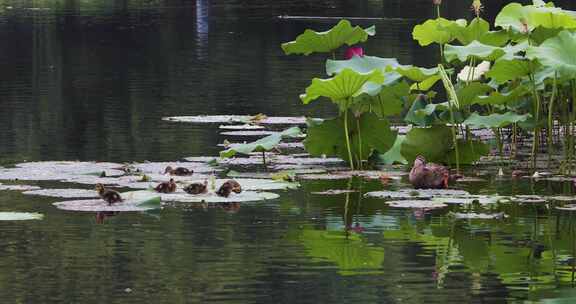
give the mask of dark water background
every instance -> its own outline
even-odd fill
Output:
[[[490,225],[448,221],[444,212],[425,215],[388,209],[380,202],[351,197],[348,210],[344,208],[344,196],[329,199],[311,196],[308,192],[346,185],[314,182],[268,203],[242,205],[241,209],[165,209],[155,214],[126,214],[108,219],[105,225],[96,225],[94,215],[58,211],[50,205],[52,199],[34,199],[10,192],[0,192],[0,210],[37,211],[47,214],[44,221],[25,223],[0,222],[0,301],[4,303],[481,303],[550,299],[569,304],[576,295],[571,286],[574,234],[568,217],[542,207],[509,206],[510,219]],[[323,56],[284,56],[279,46],[307,28],[327,29],[336,21],[282,20],[277,15],[379,17],[383,20],[356,23],[377,25],[377,36],[364,45],[368,54],[398,58],[402,63],[429,66],[437,61],[435,48],[421,48],[410,38],[413,25],[434,15],[430,1],[261,0],[133,1],[0,1],[0,161],[7,163],[25,160],[172,160],[194,155],[216,155],[221,138],[216,128],[163,122],[162,116],[205,114],[331,115],[331,105],[301,106],[298,97],[313,76],[323,76]],[[554,183],[504,182],[492,180],[468,190],[483,193],[570,193],[570,186]],[[444,14],[451,18],[471,16],[468,1],[445,1]],[[352,241],[344,241],[341,234],[346,222],[363,227],[365,232]],[[489,20],[508,1],[484,1]],[[368,182],[363,190],[378,189],[379,185]],[[576,6],[568,1],[555,1],[568,8]]]

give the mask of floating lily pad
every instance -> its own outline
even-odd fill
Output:
[[[404,199],[408,200],[421,199],[430,199],[434,197],[461,197],[471,195],[467,192],[462,190],[442,189],[402,189],[397,191],[379,191],[369,192],[364,195],[367,197],[379,198],[388,199]]]
[[[0,221],[11,221],[32,220],[39,220],[43,219],[44,215],[39,213],[17,212],[0,212]]]
[[[23,192],[23,194],[30,195],[46,196],[50,197],[71,198],[93,198],[98,197],[98,193],[94,190],[80,189],[74,189],[68,188],[66,189],[46,189],[34,190]]]
[[[188,157],[183,159],[187,161],[188,162],[195,162],[206,163],[218,160],[218,157],[202,156],[195,156],[193,157]]]
[[[331,189],[329,190],[318,192],[311,192],[311,194],[320,195],[338,195],[342,194],[353,193],[358,192],[354,190],[347,190],[335,189]]]
[[[576,201],[576,196],[551,196],[546,198],[549,200],[558,201],[567,202],[571,202]]]
[[[3,184],[1,185],[0,186],[0,191],[3,190],[21,191],[25,191],[41,189],[41,188],[37,186],[25,185],[7,185]]]
[[[214,193],[210,193],[197,195],[191,195],[184,192],[178,192],[167,194],[161,194],[162,200],[169,202],[200,203],[221,203],[244,202],[255,201],[270,200],[275,199],[279,197],[279,195],[275,193],[265,192],[243,191],[239,194],[231,193],[229,197],[223,197],[219,196]]]
[[[219,129],[230,130],[261,130],[265,129],[265,127],[258,125],[244,124],[242,125],[223,125],[219,126]]]
[[[385,178],[399,180],[403,176],[407,175],[407,172],[393,171],[382,171],[376,170],[372,171],[368,170],[364,171],[354,170],[356,171],[347,170],[345,171],[339,171],[333,172],[334,174],[347,176],[350,177],[354,176],[363,178],[368,179],[376,179]]]
[[[231,124],[244,123],[249,122],[252,116],[245,115],[210,115],[208,116],[202,115],[198,116],[181,116],[165,117],[161,119],[168,121],[178,122],[195,123],[201,124],[210,123],[229,123]],[[267,117],[263,119],[258,121],[258,124],[264,124],[299,125],[306,125],[306,117]]]
[[[556,209],[564,211],[572,211],[570,212],[576,211],[576,204],[569,204],[567,205],[561,206],[557,206]]]
[[[456,182],[463,183],[471,183],[480,182],[484,182],[487,180],[477,177],[463,177],[458,179],[457,178]]]
[[[466,195],[468,196],[457,197],[452,196],[446,197],[434,197],[433,200],[439,202],[447,204],[461,204],[463,205],[468,204],[477,203],[482,205],[495,204],[507,198],[507,197],[500,196],[494,195],[496,196],[480,195]]]
[[[296,157],[280,155],[276,158],[272,159],[272,162],[278,164],[284,164],[307,165],[316,165],[325,164],[323,165],[332,164],[340,164],[344,162],[341,158],[327,157],[306,157],[308,158],[302,157]]]
[[[59,209],[73,211],[95,212],[108,211],[122,212],[139,211],[145,211],[160,208],[160,196],[156,193],[149,191],[131,191],[133,192],[120,193],[124,201],[110,205],[102,199],[78,200],[58,202],[53,204],[55,206]]]
[[[547,200],[543,197],[536,195],[516,195],[511,198],[511,201],[519,203],[545,203],[546,201]]]
[[[279,132],[263,130],[251,130],[245,131],[247,130],[242,130],[240,131],[231,131],[221,132],[220,135],[231,136],[265,136],[274,134],[278,134]]]
[[[450,215],[456,219],[478,219],[482,220],[493,219],[503,219],[507,217],[507,215],[503,213],[484,214],[482,213],[450,213]]]
[[[336,180],[347,179],[351,178],[349,176],[332,174],[304,174],[298,176],[298,179],[307,180]]]
[[[134,167],[144,173],[151,173],[164,174],[165,170],[167,166],[171,166],[172,168],[181,167],[191,170],[195,173],[210,173],[217,169],[210,166],[196,162],[146,162],[142,163],[133,164]]]
[[[447,207],[449,205],[428,200],[402,200],[400,201],[389,201],[385,203],[390,207],[399,208],[422,209],[435,209]]]

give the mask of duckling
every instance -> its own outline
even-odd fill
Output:
[[[194,195],[206,193],[207,191],[207,187],[208,183],[206,179],[204,182],[205,183],[193,183],[187,186],[183,189],[186,193]]]
[[[167,166],[164,173],[165,174],[180,176],[185,176],[192,175],[194,171],[183,167],[179,167],[173,168],[171,166]]]
[[[171,180],[167,182],[163,182],[159,184],[155,187],[155,191],[159,192],[160,193],[172,193],[176,191],[176,184],[174,180],[175,179],[169,179]]]
[[[241,193],[242,189],[241,190],[241,186],[237,181],[233,180],[227,180],[216,192],[216,194],[220,196],[227,197],[229,196],[231,192],[237,193]]]
[[[425,158],[420,155],[415,158],[413,167],[409,174],[409,181],[415,188],[420,189],[443,189],[448,187],[448,183],[450,174],[447,168],[438,164],[430,163],[427,164]]]
[[[109,206],[117,202],[119,202],[123,201],[119,193],[113,190],[106,189],[103,185],[99,183],[100,184],[96,184],[95,189],[98,193],[100,197],[101,198],[108,203]]]

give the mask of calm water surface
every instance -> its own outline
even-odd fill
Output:
[[[300,190],[284,192],[279,199],[266,202],[207,208],[166,208],[157,212],[120,214],[97,224],[94,214],[59,211],[50,204],[56,200],[27,197],[15,192],[0,192],[0,211],[34,211],[46,214],[45,220],[32,222],[0,222],[0,299],[2,303],[469,303],[538,302],[571,303],[576,300],[574,285],[575,227],[569,216],[548,206],[508,204],[494,208],[511,216],[501,221],[455,221],[446,216],[448,210],[424,213],[388,208],[379,200],[362,199],[358,194],[324,197],[309,194],[313,191],[347,187],[347,182],[305,182]],[[398,58],[403,64],[433,65],[438,52],[433,48],[419,48],[410,37],[412,25],[434,14],[428,1],[337,1],[244,1],[240,0],[154,1],[72,1],[0,1],[0,162],[8,164],[25,160],[173,160],[192,155],[215,155],[224,137],[217,135],[217,128],[162,122],[162,116],[205,114],[331,115],[331,104],[302,107],[297,98],[312,77],[322,75],[323,56],[284,57],[278,44],[292,39],[306,27],[329,28],[334,21],[282,20],[277,15],[332,16],[361,16],[385,18],[360,24],[376,24],[378,35],[364,46],[369,54]],[[475,193],[524,194],[571,194],[570,184],[489,179],[474,186],[458,186]],[[450,2],[445,14],[454,17],[470,14],[466,3]],[[363,192],[383,188],[378,183],[353,181]],[[486,3],[486,13],[493,16],[505,0]],[[352,226],[355,232],[345,235],[345,226]]]

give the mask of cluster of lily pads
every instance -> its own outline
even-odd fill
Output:
[[[326,74],[331,78],[315,78],[300,97],[303,103],[307,104],[319,98],[326,98],[338,106],[340,115],[332,119],[308,122],[308,136],[305,142],[306,150],[313,155],[337,156],[349,162],[352,168],[362,168],[364,162],[372,156],[379,156],[384,163],[411,161],[420,153],[429,160],[449,164],[471,164],[490,151],[488,145],[474,136],[470,130],[477,128],[487,128],[493,131],[498,149],[503,155],[504,135],[511,137],[509,156],[515,156],[519,137],[532,137],[532,167],[540,150],[541,131],[545,130],[548,155],[552,154],[556,148],[553,142],[563,143],[565,168],[572,168],[576,105],[576,57],[572,55],[576,42],[576,12],[565,10],[540,0],[534,0],[530,6],[512,2],[501,9],[493,25],[481,17],[482,3],[477,0],[471,4],[476,16],[471,20],[451,20],[440,17],[441,0],[435,2],[438,6],[438,16],[414,27],[413,38],[422,46],[439,44],[441,57],[437,66],[425,68],[402,64],[396,59],[364,55],[355,45],[364,42],[375,33],[375,27],[361,28],[344,19],[325,33],[307,30],[293,41],[282,44],[285,54],[329,53],[331,58],[326,59]],[[405,122],[414,126],[405,136],[398,136],[390,127],[387,117],[403,115]],[[353,48],[345,53],[351,57],[344,60],[335,59],[338,49],[346,45]],[[438,88],[443,88],[446,94],[437,94]]]

